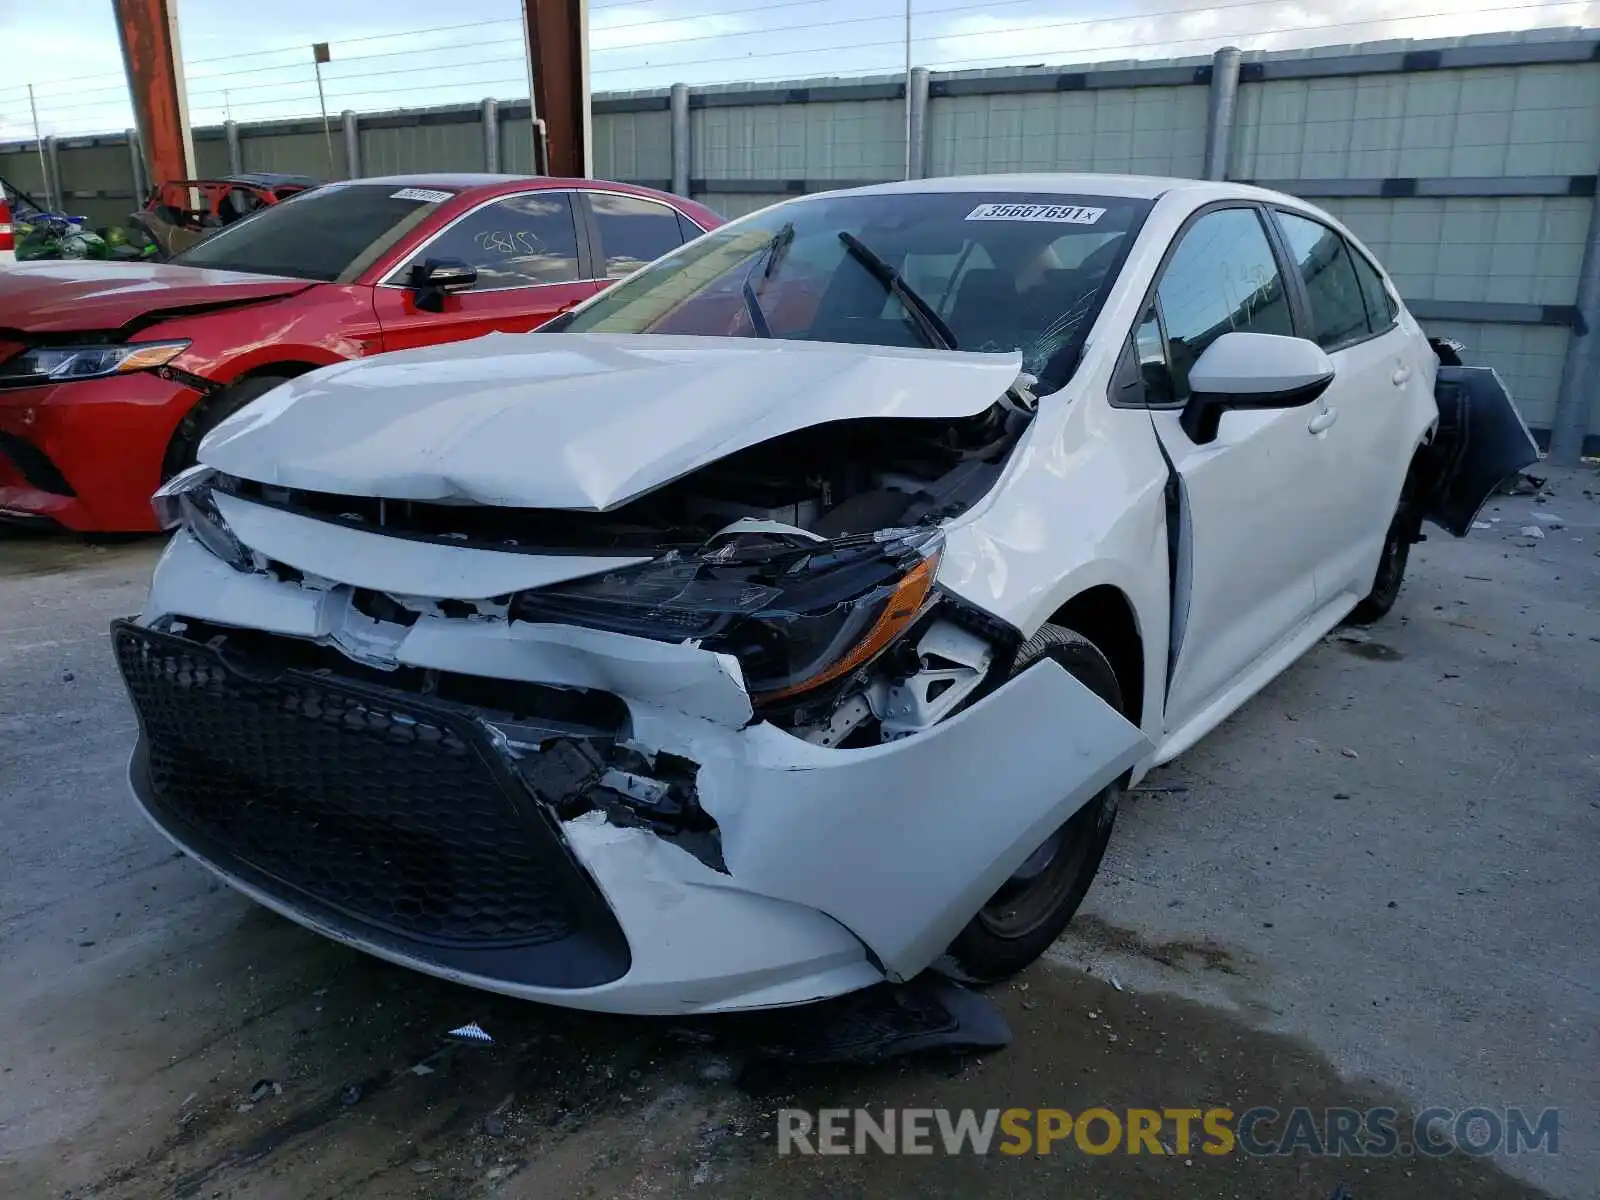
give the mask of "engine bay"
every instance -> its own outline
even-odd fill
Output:
[[[965,510],[993,485],[1032,414],[1032,399],[1008,396],[985,411],[964,419],[867,418],[813,426],[733,453],[616,508],[604,512],[503,507],[358,497],[283,487],[230,477],[216,485],[235,496],[323,520],[410,536],[498,550],[663,554],[694,552],[723,533],[783,529],[826,539],[891,527],[935,524]]]

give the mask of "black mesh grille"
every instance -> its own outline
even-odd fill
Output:
[[[113,627],[117,657],[141,722],[146,803],[159,821],[195,852],[297,907],[350,919],[399,939],[410,949],[434,947],[425,957],[462,966],[451,952],[563,947],[564,962],[546,963],[569,987],[606,981],[627,969],[627,951],[614,919],[543,813],[508,772],[477,726],[463,716],[402,693],[305,672],[238,665],[211,648],[121,622]]]
[[[35,488],[51,494],[71,497],[77,494],[51,459],[41,450],[20,436],[0,431],[0,455],[10,460],[26,481]]]

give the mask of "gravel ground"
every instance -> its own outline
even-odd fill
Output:
[[[1435,534],[1418,548],[1396,613],[1367,633],[1331,636],[1192,753],[1150,779],[1122,813],[1109,860],[1080,918],[1048,959],[994,994],[1016,1031],[1015,1045],[997,1055],[925,1058],[876,1068],[780,1068],[754,1058],[736,1026],[712,1024],[707,1045],[666,1022],[586,1016],[488,997],[388,966],[320,940],[223,889],[143,824],[126,796],[123,772],[135,725],[106,649],[106,622],[138,608],[157,545],[0,534],[0,1044],[0,1196],[321,1198],[326,1197],[800,1196],[1231,1197],[1326,1200],[1343,1184],[1352,1199],[1549,1196],[1593,1200],[1600,1168],[1600,940],[1593,867],[1600,842],[1600,483],[1591,472],[1554,477],[1550,496],[1498,499],[1467,541]],[[1506,1159],[1187,1156],[784,1157],[775,1152],[776,1109],[836,1107],[1363,1107],[1377,1102],[1414,1112],[1426,1106],[1561,1109],[1559,1152]],[[443,1031],[475,1018],[498,1038],[491,1049],[446,1043]]]

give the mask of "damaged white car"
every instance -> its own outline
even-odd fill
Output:
[[[1062,930],[1095,877],[1125,785],[1192,744],[1343,619],[1387,611],[1425,516],[1462,535],[1493,485],[1537,457],[1527,431],[1493,372],[1444,365],[1373,259],[1345,228],[1299,200],[1238,185],[1042,174],[929,180],[795,199],[707,233],[532,335],[503,335],[328,367],[283,384],[222,424],[155,503],[174,534],[142,615],[114,626],[114,646],[142,728],[130,775],[139,803],[163,833],[239,890],[312,929],[385,958],[474,986],[561,1005],[635,1013],[705,1012],[797,1004],[940,968],[969,979],[996,980],[1034,960]]]

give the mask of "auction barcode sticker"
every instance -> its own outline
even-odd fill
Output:
[[[451,199],[454,193],[447,191],[414,187],[408,187],[392,193],[390,198],[412,200],[433,203],[438,203]]]
[[[1067,205],[1004,203],[979,204],[965,219],[971,221],[1025,221],[1066,223],[1092,225],[1105,215],[1106,210],[1102,208]]]

